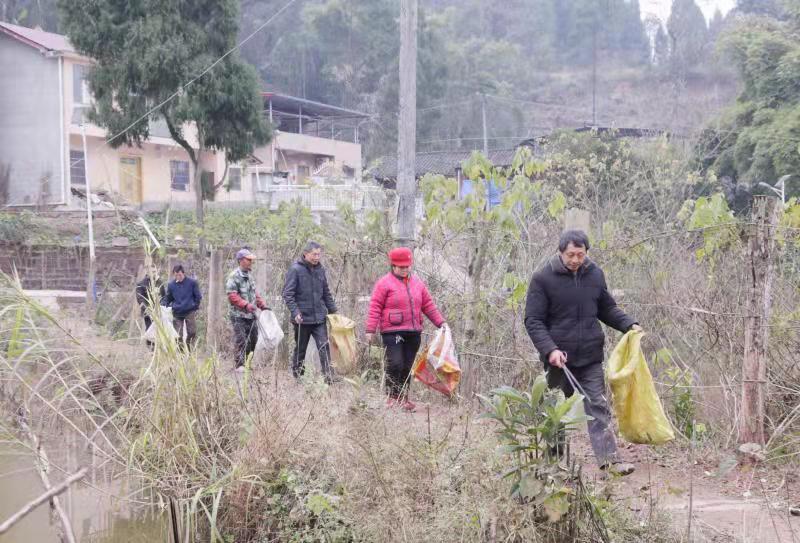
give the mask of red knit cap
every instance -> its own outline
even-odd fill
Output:
[[[390,262],[393,266],[407,267],[412,265],[413,259],[413,255],[411,249],[404,247],[400,247],[390,250],[388,254]]]

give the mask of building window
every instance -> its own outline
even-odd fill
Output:
[[[182,161],[172,160],[170,162],[171,184],[171,189],[175,191],[189,191],[189,161]]]
[[[242,175],[241,168],[237,167],[230,167],[228,173],[228,191],[242,191]]]
[[[72,185],[86,185],[86,175],[84,155],[83,150],[70,150],[70,179]]]
[[[87,83],[88,65],[73,64],[73,103],[84,105],[89,103],[89,96]]]

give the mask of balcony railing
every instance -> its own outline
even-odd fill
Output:
[[[367,209],[383,209],[386,194],[384,190],[378,187],[367,187],[356,185],[328,185],[308,186],[286,185],[271,185],[259,190],[256,197],[259,204],[268,206],[272,210],[276,210],[281,203],[297,201],[312,211],[336,211],[341,204],[346,204],[356,211]]]

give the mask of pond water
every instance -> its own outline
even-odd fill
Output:
[[[79,542],[104,543],[133,543],[170,542],[167,515],[160,513],[156,508],[123,499],[133,491],[122,481],[112,479],[105,470],[95,468],[90,470],[83,482],[74,485],[60,496],[61,502],[70,518],[76,538]],[[18,446],[0,444],[0,523],[45,491],[34,466],[34,459],[30,452]],[[57,519],[52,524],[49,504],[45,503],[27,515],[5,534],[0,536],[0,543],[57,543],[60,523]],[[77,464],[63,448],[59,449],[54,445],[48,445],[48,453],[52,457],[66,458],[68,463],[58,463],[65,467],[71,463],[76,464],[67,468],[71,472],[77,471]],[[54,485],[65,478],[61,473],[50,471],[50,483]],[[139,495],[137,501],[146,501]]]

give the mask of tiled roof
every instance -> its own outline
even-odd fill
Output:
[[[44,31],[40,29],[33,29],[4,22],[0,22],[0,32],[1,32],[43,51],[48,51],[72,53],[77,53],[66,36],[61,35]]]
[[[473,151],[438,151],[432,152],[416,153],[416,177],[419,178],[429,173],[454,176],[458,167],[470,157]],[[394,180],[397,176],[397,155],[389,155],[378,159],[377,163],[371,170],[373,178],[381,180]],[[506,149],[490,150],[488,159],[496,166],[510,166],[517,149]]]

